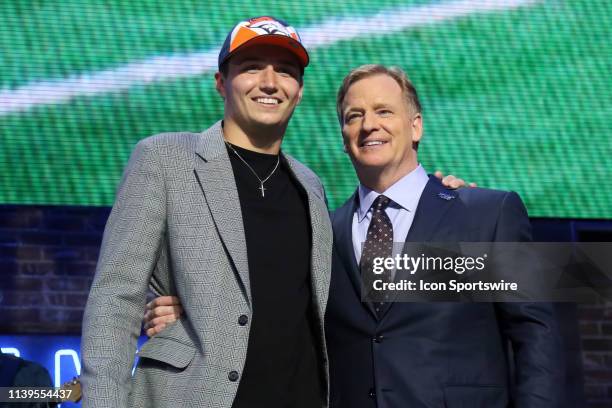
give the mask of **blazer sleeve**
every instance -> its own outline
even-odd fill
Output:
[[[84,405],[89,408],[102,407],[127,407],[131,381],[131,372],[144,309],[148,283],[157,261],[165,232],[166,219],[165,192],[164,180],[158,156],[152,139],[145,139],[137,145],[129,161],[118,190],[116,200],[106,225],[96,271],[84,314],[82,344],[83,371],[82,376]]]
[[[563,383],[565,369],[561,341],[561,337],[552,303],[538,302],[522,303],[497,303],[496,308],[502,333],[510,342],[514,358],[515,374],[515,391],[513,395],[513,406],[523,408],[553,408],[561,406],[559,385]],[[500,209],[495,235],[495,242],[511,242],[532,241],[531,228],[525,207],[517,193],[511,192],[506,194]]]

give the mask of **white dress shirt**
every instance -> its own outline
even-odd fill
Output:
[[[415,169],[403,177],[382,193],[392,201],[385,210],[393,226],[393,243],[404,243],[413,221],[419,200],[429,178],[423,167],[419,164]],[[359,264],[363,245],[365,241],[372,214],[371,207],[374,201],[380,194],[360,184],[358,190],[359,204],[353,216],[352,227],[352,237],[354,252],[358,264]]]

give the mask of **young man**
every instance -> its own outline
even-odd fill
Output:
[[[542,303],[384,303],[361,301],[363,250],[372,253],[392,242],[517,242],[531,240],[530,224],[524,206],[516,193],[481,189],[448,190],[435,178],[429,177],[418,161],[417,150],[423,131],[421,108],[415,88],[401,70],[377,65],[367,65],[355,69],[345,78],[338,94],[337,107],[345,148],[351,159],[360,182],[356,193],[333,214],[334,250],[331,287],[325,325],[330,366],[331,406],[358,408],[437,407],[504,408],[510,406],[531,408],[560,406],[559,384],[563,384],[564,370],[558,329],[551,304]],[[509,342],[513,348],[515,371],[511,370],[506,347]]]
[[[202,133],[167,133],[139,141],[126,168],[105,232],[96,274],[85,311],[82,342],[84,401],[86,407],[208,407],[213,408],[296,407],[311,408],[328,404],[326,345],[322,327],[330,276],[332,233],[321,182],[313,172],[279,150],[288,122],[303,93],[302,75],[309,57],[293,27],[271,17],[260,17],[238,23],[228,35],[219,55],[219,71],[215,76],[216,88],[224,101],[224,118]],[[148,286],[160,294],[176,294],[186,312],[186,317],[146,343],[139,352],[140,360],[133,379],[131,373]]]

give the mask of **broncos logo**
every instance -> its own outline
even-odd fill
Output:
[[[281,25],[275,21],[265,20],[261,21],[252,22],[248,27],[248,28],[260,34],[265,34],[290,35],[290,28]]]
[[[280,30],[272,24],[268,23],[264,23],[257,26],[251,26],[252,29],[257,29],[262,30],[269,34],[286,34]]]

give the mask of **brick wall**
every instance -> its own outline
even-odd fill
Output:
[[[0,333],[80,333],[83,310],[94,272],[103,230],[109,212],[107,208],[0,206],[0,298]]]
[[[585,381],[585,391],[589,408],[612,408],[612,303],[600,304],[580,305],[578,309]]]
[[[54,207],[0,206],[0,317],[0,333],[53,333],[80,334],[82,314],[93,275],[104,226],[109,213],[109,208],[81,207]],[[580,330],[579,344],[575,347],[582,347],[582,363],[584,367],[585,393],[589,408],[612,407],[612,303],[602,304],[580,305],[577,312]]]

